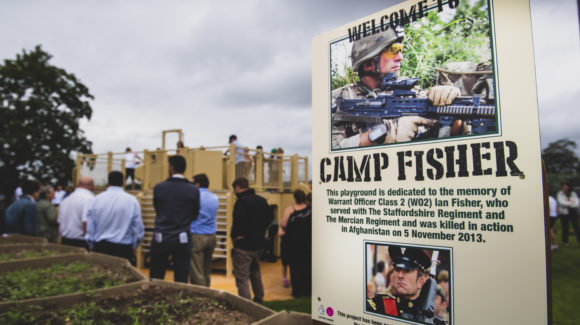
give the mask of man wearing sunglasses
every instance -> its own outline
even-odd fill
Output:
[[[396,28],[389,28],[383,32],[362,38],[354,42],[351,55],[352,65],[352,71],[357,72],[360,79],[358,83],[349,85],[333,90],[332,95],[332,106],[335,107],[337,98],[351,99],[375,98],[379,95],[390,95],[388,91],[381,89],[383,78],[390,74],[398,75],[403,59],[403,46],[404,32],[401,26]],[[365,123],[347,122],[335,122],[333,113],[332,140],[332,149],[338,149],[408,141],[413,139],[421,126],[428,128],[434,124],[433,120],[418,116],[404,116],[394,119],[383,119],[383,123],[377,124],[368,129]],[[460,93],[458,88],[451,86],[434,86],[428,92],[427,98],[436,106],[449,105]]]

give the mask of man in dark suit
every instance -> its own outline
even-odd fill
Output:
[[[150,278],[164,279],[169,257],[171,255],[174,266],[174,281],[187,283],[190,259],[192,251],[190,229],[191,222],[197,218],[200,206],[199,192],[197,188],[183,176],[186,166],[185,158],[179,155],[169,156],[169,178],[165,181],[157,184],[154,189],[153,198],[156,213],[155,226],[151,248],[151,257]]]

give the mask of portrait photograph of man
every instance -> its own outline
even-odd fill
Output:
[[[451,259],[451,251],[447,248],[421,247],[382,243],[366,243],[366,273],[365,312],[376,315],[414,321],[418,324],[451,324],[451,293],[450,289]]]

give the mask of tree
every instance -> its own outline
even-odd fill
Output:
[[[574,187],[580,184],[580,175],[577,173],[580,167],[580,161],[575,152],[577,146],[575,142],[567,138],[564,138],[551,143],[542,151],[542,156],[545,165],[548,178],[550,194],[555,195],[559,189],[561,182],[565,180],[569,182]]]
[[[17,54],[15,60],[6,59],[0,69],[0,145],[4,147],[0,151],[0,191],[10,198],[19,181],[26,177],[33,177],[45,183],[64,183],[69,180],[75,163],[71,156],[72,152],[91,152],[91,142],[84,137],[83,132],[79,127],[79,121],[84,118],[91,119],[92,109],[88,101],[93,98],[87,87],[77,80],[76,76],[48,63],[52,56],[42,50],[40,45],[30,52],[23,50],[22,54]]]
[[[578,170],[580,166],[580,161],[575,152],[577,146],[575,142],[567,138],[564,138],[551,143],[542,151],[542,156],[548,173],[567,174],[575,174]]]

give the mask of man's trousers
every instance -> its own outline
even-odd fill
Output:
[[[239,296],[249,299],[251,299],[250,284],[251,281],[252,290],[254,294],[253,300],[258,303],[263,304],[264,290],[262,282],[259,261],[263,250],[246,250],[235,248],[232,251],[234,274]]]
[[[188,279],[189,264],[190,262],[192,249],[190,239],[185,243],[180,243],[178,237],[174,235],[174,237],[166,239],[160,243],[154,239],[151,243],[150,258],[150,278],[164,279],[166,270],[169,264],[169,256],[171,256],[174,267],[174,282],[180,282],[187,283]]]
[[[190,263],[189,278],[191,284],[202,285],[208,287],[210,286],[211,275],[212,257],[216,244],[216,234],[191,234],[192,244],[192,257]]]

